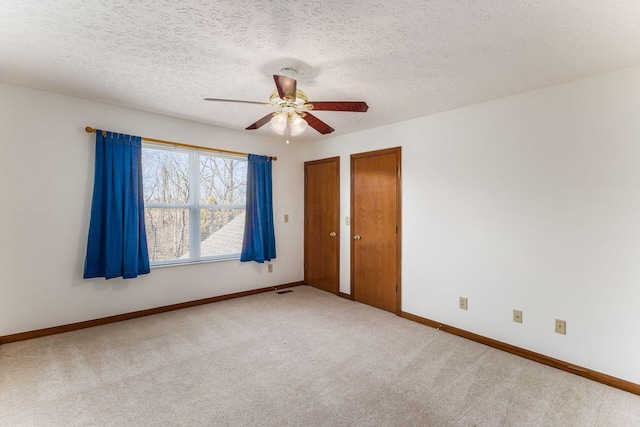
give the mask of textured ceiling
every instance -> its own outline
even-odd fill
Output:
[[[640,0],[470,0],[460,1],[394,0],[253,1],[245,0],[2,0],[0,4],[0,81],[189,119],[241,130],[270,111],[259,105],[204,102],[205,96],[267,102],[274,85],[271,75],[288,66],[298,70],[298,86],[314,101],[366,101],[370,108],[367,113],[317,112],[317,116],[336,129],[335,135],[358,131],[640,64]],[[311,128],[297,139],[305,142],[323,137]],[[270,134],[267,126],[251,132]]]

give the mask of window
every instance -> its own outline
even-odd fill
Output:
[[[145,221],[150,263],[156,265],[239,258],[243,241],[246,195],[247,159],[243,157],[181,148],[172,148],[144,143],[142,151],[142,162],[145,209]]]

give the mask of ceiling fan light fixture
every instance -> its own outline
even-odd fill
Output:
[[[275,132],[280,135],[284,135],[285,130],[287,126],[288,114],[284,110],[279,113],[273,116],[273,117],[270,121],[270,128]]]
[[[303,119],[300,115],[294,112],[291,116],[291,136],[295,136],[301,134],[306,130],[308,125],[307,121]]]

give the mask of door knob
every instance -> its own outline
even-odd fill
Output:
[[[328,235],[330,235],[330,237],[336,237],[336,232],[332,232]]]
[[[355,240],[360,240],[361,238],[361,236],[359,235],[354,235],[353,238]]]

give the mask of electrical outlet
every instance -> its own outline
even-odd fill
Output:
[[[284,214],[284,222],[287,223],[289,222],[289,216],[288,214]]]
[[[350,225],[350,217],[345,217],[345,225],[348,225],[346,226]]]
[[[272,273],[273,271],[273,264],[269,263],[268,266],[268,273]]]
[[[468,309],[468,305],[467,298],[465,297],[460,297],[459,300],[459,308],[463,310],[467,310]]]
[[[522,311],[513,309],[513,322],[520,323],[524,322],[523,321],[523,318]]]
[[[555,332],[561,334],[566,335],[566,321],[562,320],[556,319],[555,324]]]

